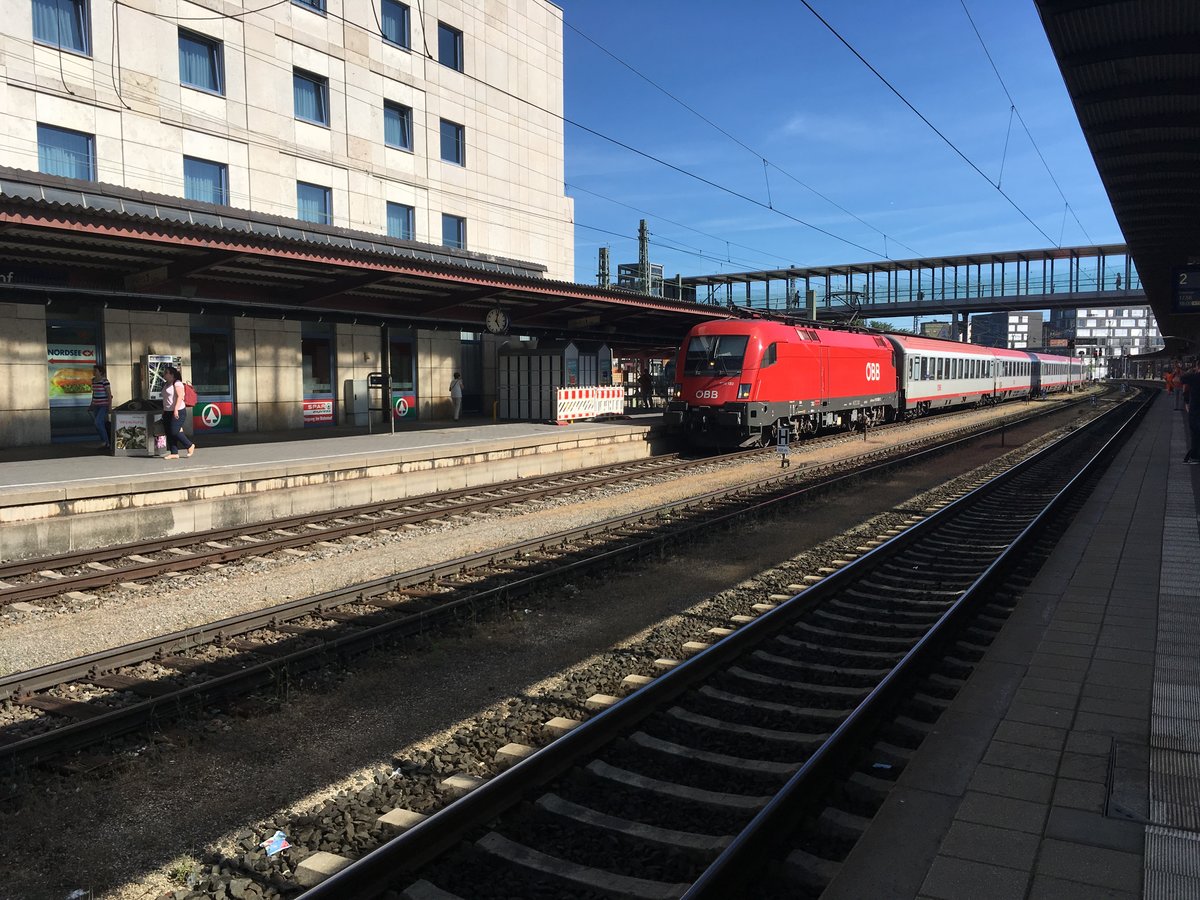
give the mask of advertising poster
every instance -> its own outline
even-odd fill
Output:
[[[230,432],[234,430],[233,405],[231,401],[207,401],[202,400],[193,409],[193,432],[197,433],[205,431],[219,431]]]
[[[119,450],[146,450],[148,446],[149,433],[146,424],[146,414],[141,412],[133,413],[119,413],[115,413],[114,430],[115,448]]]
[[[415,419],[417,414],[415,393],[408,391],[393,391],[392,396],[392,410],[394,419]]]
[[[332,425],[334,421],[333,399],[305,399],[303,403],[303,423],[304,427],[327,425]]]
[[[96,348],[91,345],[69,344],[52,344],[47,345],[47,358],[50,401],[52,406],[65,407],[87,407],[91,401],[91,384],[96,357]]]

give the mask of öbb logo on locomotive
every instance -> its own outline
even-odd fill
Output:
[[[904,420],[947,409],[987,405],[1011,399],[1025,399],[1056,391],[1071,391],[1083,383],[1083,363],[1079,358],[974,345],[962,342],[883,332],[851,326],[802,326],[763,319],[725,319],[699,323],[689,331],[675,361],[675,388],[664,415],[666,425],[697,446],[742,447],[770,445],[785,427],[794,438],[820,431]]]

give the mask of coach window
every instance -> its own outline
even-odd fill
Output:
[[[764,352],[761,364],[762,369],[774,364],[777,360],[777,344],[772,342]]]

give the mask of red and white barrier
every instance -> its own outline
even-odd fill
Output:
[[[555,420],[561,423],[591,419],[601,415],[619,415],[624,413],[624,390],[618,386],[561,388],[557,391]]]

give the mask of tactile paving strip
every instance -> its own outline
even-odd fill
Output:
[[[1180,462],[1187,445],[1182,414],[1173,421],[1166,504],[1150,740],[1150,822],[1146,830],[1144,865],[1144,897],[1148,900],[1176,900],[1183,897],[1200,897],[1200,653],[1200,616],[1200,526],[1189,468]]]
[[[1144,897],[1148,900],[1179,900],[1183,898],[1200,896],[1200,834],[1151,825],[1147,828],[1145,844],[1145,876]]]

